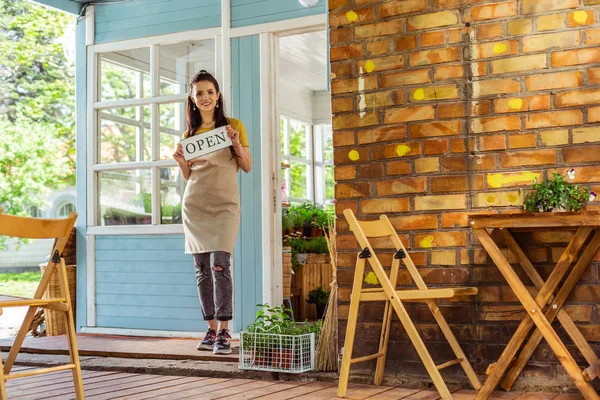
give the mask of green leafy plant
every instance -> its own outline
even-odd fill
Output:
[[[315,289],[311,290],[308,294],[307,303],[310,304],[314,304],[318,306],[325,306],[327,303],[329,298],[330,292],[325,290],[320,286]]]
[[[524,209],[533,213],[565,210],[566,211],[576,211],[581,209],[588,201],[592,201],[596,196],[590,189],[584,186],[568,183],[561,174],[553,173],[552,177],[540,182],[534,181],[532,187],[533,191],[528,193],[524,201]],[[574,179],[575,175],[575,170],[569,170],[568,175],[569,179]]]

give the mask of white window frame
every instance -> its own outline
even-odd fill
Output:
[[[314,138],[314,161],[315,202],[317,205],[326,206],[333,204],[332,199],[326,199],[326,181],[325,166],[334,166],[333,160],[324,160],[325,137],[323,134],[323,127],[330,124],[317,124],[313,126]]]
[[[159,105],[177,103],[187,100],[187,93],[159,96],[159,75],[158,70],[159,46],[182,42],[209,40],[215,40],[216,79],[220,82],[223,74],[223,52],[220,27],[196,31],[186,32],[95,45],[88,47],[88,130],[88,187],[87,191],[88,204],[87,225],[89,235],[152,234],[174,234],[183,233],[182,224],[169,224],[161,225],[160,168],[178,168],[175,160],[160,160],[160,132],[181,135],[184,132],[173,132],[168,128],[160,126]],[[150,168],[152,176],[152,225],[99,226],[99,174],[105,171],[147,169]],[[109,108],[147,106],[151,107],[151,124],[141,122],[143,130],[151,128],[152,142],[151,161],[146,161],[104,164],[99,164],[99,140],[100,118],[134,125],[141,123],[137,121],[112,115],[103,111]],[[151,97],[121,100],[99,101],[100,91],[100,82],[99,67],[102,53],[138,49],[141,48],[150,48]],[[227,97],[230,92],[229,86],[221,89]]]

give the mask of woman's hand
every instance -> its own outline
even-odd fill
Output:
[[[187,163],[184,158],[183,148],[181,144],[178,144],[177,149],[173,155],[174,159],[179,163],[177,164],[187,164]]]
[[[234,147],[239,147],[241,146],[239,132],[231,127],[232,126],[228,125],[226,127],[228,135],[231,140]]]

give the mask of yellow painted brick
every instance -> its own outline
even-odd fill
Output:
[[[525,19],[521,20],[510,21],[508,24],[508,32],[512,35],[522,35],[531,33],[533,25],[532,19]]]
[[[433,13],[427,14],[423,14],[410,17],[407,22],[407,29],[410,31],[453,25],[458,24],[458,17],[456,12],[452,11],[444,11],[442,12]]]
[[[417,101],[429,101],[433,100],[454,99],[458,98],[458,90],[457,86],[453,85],[447,86],[431,86],[423,88],[415,88],[410,90],[410,99],[412,102]]]
[[[568,144],[569,140],[569,134],[568,130],[550,130],[548,131],[544,131],[540,132],[540,139],[543,144],[547,146],[556,146]]]
[[[593,126],[595,127],[590,127],[573,129],[572,134],[572,140],[573,144],[593,142],[600,142],[600,126]]]
[[[563,32],[541,35],[531,36],[523,38],[523,52],[534,52],[546,50],[550,48],[558,47],[560,48],[577,47],[580,43],[580,35],[578,31],[567,31]]]
[[[495,207],[516,206],[522,204],[522,195],[517,191],[512,191],[510,192],[496,192],[478,193],[473,196],[473,207]]]
[[[492,67],[492,72],[495,74],[499,74],[533,70],[545,68],[547,67],[546,54],[539,54],[535,55],[514,57],[492,61],[491,63]]]
[[[431,251],[431,263],[434,265],[456,265],[456,252],[451,250],[445,250],[441,251]]]
[[[541,32],[542,31],[554,30],[563,28],[564,22],[563,14],[554,14],[548,15],[538,17],[536,22],[537,26],[537,30]]]
[[[410,211],[410,202],[408,198],[394,198],[390,199],[379,199],[363,200],[361,203],[361,209],[363,213],[371,214],[392,213],[405,212]]]
[[[415,206],[415,211],[430,210],[439,210],[462,209],[466,209],[466,196],[461,194],[462,195],[450,195],[428,196],[418,196],[414,198]]]
[[[520,186],[525,185],[529,185],[533,183],[535,179],[539,179],[541,175],[541,172],[524,171],[526,172],[504,173],[493,173],[487,174],[486,181],[489,188],[498,188]]]
[[[439,172],[439,158],[435,157],[429,157],[427,158],[420,158],[415,160],[415,169],[416,173],[426,173]]]

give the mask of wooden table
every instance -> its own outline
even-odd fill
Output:
[[[600,399],[590,381],[600,374],[600,365],[598,357],[571,319],[562,307],[581,276],[600,247],[600,213],[584,212],[560,213],[477,215],[470,216],[469,223],[477,237],[525,309],[527,313],[497,362],[491,365],[488,371],[489,376],[477,396],[477,400],[483,400],[489,397],[504,376],[501,386],[506,390],[509,390],[543,338],[545,339],[585,399]],[[513,237],[510,231],[556,230],[570,229],[577,231],[546,281],[544,281]],[[538,292],[534,299],[498,247],[488,230],[497,230],[500,237],[515,256],[519,264],[533,283]],[[590,366],[582,371],[551,325],[556,317],[582,354]],[[535,325],[536,329],[517,356],[517,353]],[[570,268],[574,261],[576,266]]]

